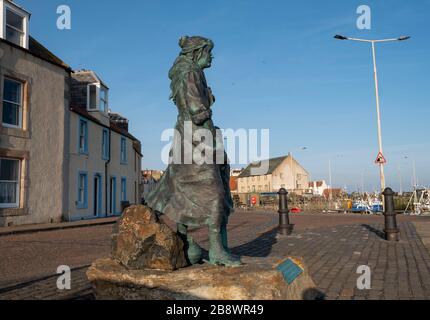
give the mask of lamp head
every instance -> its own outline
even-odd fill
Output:
[[[335,35],[334,38],[340,40],[348,40],[348,38],[344,36],[340,35]]]
[[[402,36],[398,38],[399,41],[403,41],[407,40],[411,38],[410,36]]]

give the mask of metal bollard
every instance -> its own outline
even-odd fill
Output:
[[[394,208],[394,191],[390,188],[386,188],[382,194],[383,194],[385,202],[384,214],[385,220],[385,227],[384,231],[385,235],[385,239],[388,241],[399,241],[399,230],[397,226],[396,215]]]
[[[283,235],[289,235],[292,233],[294,225],[290,224],[289,219],[289,214],[287,197],[288,193],[286,189],[285,188],[281,188],[278,193],[279,197],[279,223],[278,234]]]

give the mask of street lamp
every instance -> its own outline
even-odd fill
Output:
[[[383,155],[381,125],[380,110],[379,91],[377,71],[376,58],[375,47],[375,43],[387,42],[400,41],[405,41],[411,38],[408,36],[402,36],[397,38],[374,40],[362,39],[347,37],[341,35],[337,35],[333,38],[340,40],[350,40],[354,41],[371,43],[372,47],[372,51],[374,70],[375,89],[376,97],[377,118],[378,134],[379,153]],[[381,190],[384,191],[385,189],[385,184],[384,165],[383,161],[379,162],[380,170],[380,178]]]

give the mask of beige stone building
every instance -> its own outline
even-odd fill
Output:
[[[126,202],[133,204],[140,203],[141,157],[141,149],[140,142],[128,132],[128,120],[117,114],[109,111],[109,89],[94,71],[87,70],[72,72],[71,79],[70,137],[69,154],[69,183],[71,187],[69,191],[70,198],[68,210],[68,220],[88,219],[99,217],[118,215],[122,212],[121,203]]]
[[[84,85],[78,73],[73,73],[71,68],[29,35],[29,13],[15,3],[7,0],[0,0],[0,222],[0,226],[55,222],[98,217],[120,213],[122,199],[132,203],[139,202],[140,165],[141,159],[140,142],[130,134],[124,123],[108,113],[108,89],[98,78]],[[83,106],[79,97],[85,96],[86,102]],[[80,87],[81,95],[75,93]]]
[[[268,170],[265,175],[252,175],[251,170],[252,167],[260,167],[262,163],[251,164],[241,172],[237,179],[237,189],[243,203],[245,203],[246,195],[253,194],[269,193],[278,192],[280,188],[284,188],[291,192],[302,194],[308,188],[309,182],[309,174],[290,154],[286,156],[265,160]]]

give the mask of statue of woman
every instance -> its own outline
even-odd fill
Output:
[[[191,263],[198,263],[201,259],[202,250],[187,233],[188,227],[195,227],[208,226],[210,243],[209,252],[209,262],[216,265],[235,266],[241,264],[239,259],[230,254],[227,244],[227,228],[228,218],[233,209],[233,205],[229,185],[230,169],[222,142],[212,121],[212,112],[211,107],[216,100],[207,84],[203,70],[210,67],[213,59],[211,52],[214,46],[212,41],[202,37],[181,37],[179,44],[182,50],[168,74],[171,81],[171,97],[178,109],[178,117],[175,127],[175,135],[170,154],[171,158],[167,169],[154,191],[149,194],[146,200],[149,207],[156,212],[164,214],[177,223],[178,233],[185,241],[185,247],[188,258]],[[206,142],[205,153],[208,149],[213,151],[213,162],[208,161],[200,162],[193,157],[196,147]],[[208,141],[194,141],[192,134],[201,129],[211,133],[212,138]],[[221,150],[223,161],[216,163],[215,154]],[[185,131],[192,129],[191,135]]]

